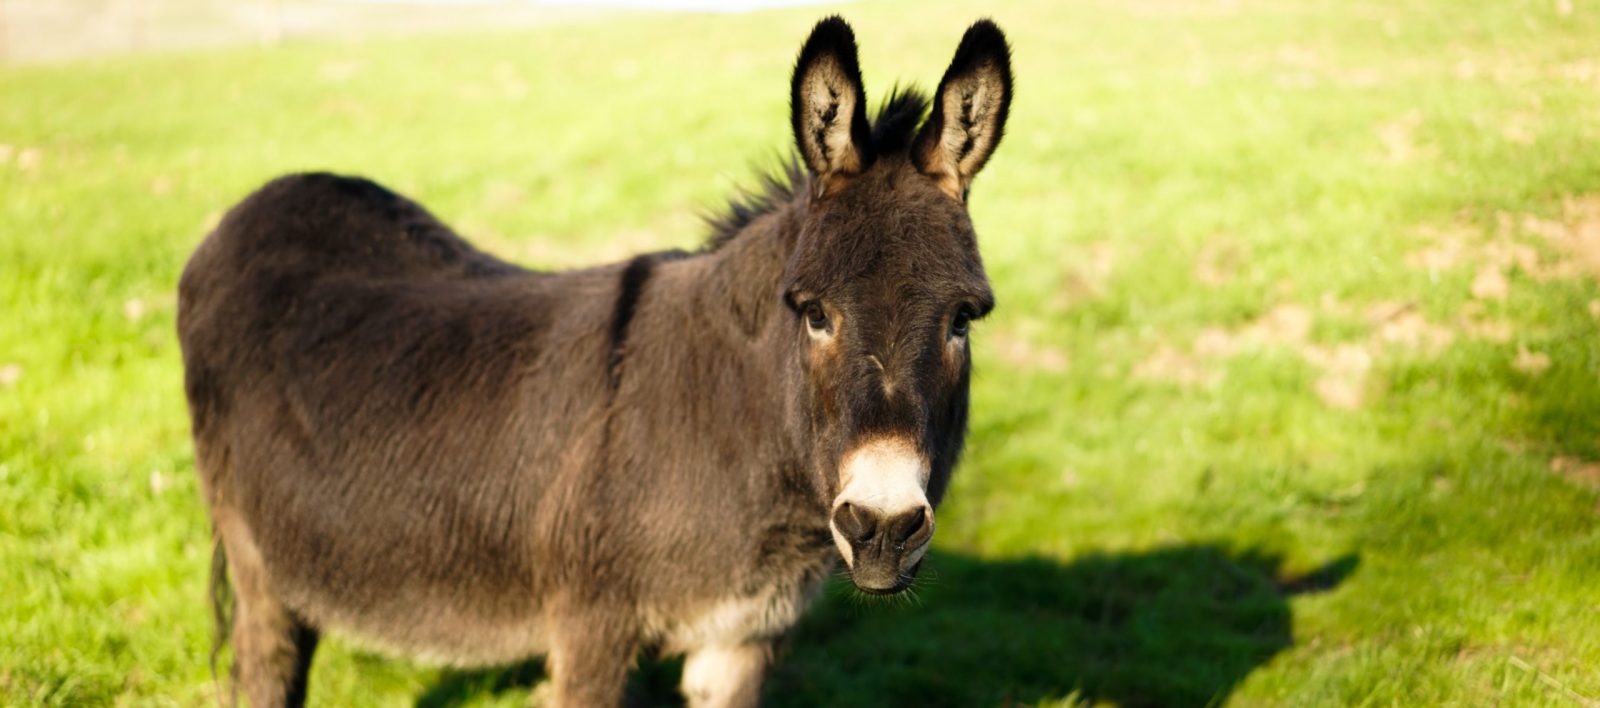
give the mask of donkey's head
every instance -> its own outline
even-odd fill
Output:
[[[994,23],[981,21],[967,31],[934,96],[931,113],[918,129],[925,102],[907,93],[890,100],[874,125],[869,124],[853,32],[837,17],[819,22],[802,49],[792,80],[792,124],[801,158],[811,174],[808,201],[784,271],[783,294],[793,313],[793,332],[800,372],[792,392],[805,420],[797,421],[815,455],[819,485],[830,501],[830,530],[858,588],[875,593],[899,592],[912,582],[934,531],[934,512],[961,450],[966,424],[970,365],[969,327],[994,306],[966,206],[968,186],[1000,141],[1012,92],[1008,45]]]

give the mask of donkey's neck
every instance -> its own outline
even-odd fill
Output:
[[[787,200],[772,202],[769,208],[720,240],[721,244],[708,254],[705,275],[694,284],[696,311],[706,313],[704,326],[716,333],[714,346],[727,348],[726,355],[745,360],[751,365],[742,369],[745,380],[740,382],[748,396],[782,408],[783,426],[775,426],[764,433],[775,451],[781,451],[782,474],[804,473],[807,480],[784,480],[783,486],[793,489],[798,481],[809,487],[812,451],[788,425],[808,418],[803,411],[787,410],[798,402],[789,400],[788,380],[798,354],[794,337],[798,319],[783,302],[780,283],[809,199],[803,176]]]
[[[708,275],[698,286],[700,301],[708,312],[723,313],[738,330],[733,340],[763,338],[783,308],[779,286],[786,262],[799,208],[792,204],[784,204],[750,222],[730,237],[709,256],[712,262]]]
[[[641,519],[718,519],[723,522],[696,530],[695,548],[743,548],[738,556],[755,560],[730,565],[720,556],[718,587],[797,587],[801,580],[822,577],[834,553],[827,527],[827,509],[807,433],[810,417],[792,391],[801,375],[796,361],[806,343],[803,325],[783,302],[780,284],[805,202],[784,201],[746,219],[737,231],[727,233],[713,249],[690,257],[640,256],[620,270],[619,304],[632,294],[636,314],[622,323],[622,346],[611,349],[612,392],[599,442],[600,461],[589,480],[609,498],[626,488],[651,509],[637,515]],[[683,527],[662,525],[642,544],[665,544],[652,554],[681,553],[686,536]]]

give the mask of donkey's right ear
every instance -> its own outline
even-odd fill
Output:
[[[863,85],[853,31],[841,17],[831,16],[818,23],[803,46],[793,74],[791,90],[791,121],[800,155],[817,180],[818,194],[831,192],[870,165],[873,158],[870,141],[870,128],[866,117]]]

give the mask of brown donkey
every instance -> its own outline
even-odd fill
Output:
[[[704,250],[644,254],[620,263],[561,273],[530,272],[476,250],[419,206],[369,181],[318,173],[280,177],[238,204],[194,253],[181,279],[178,321],[198,466],[217,541],[212,590],[222,635],[232,632],[235,683],[256,707],[302,703],[318,636],[328,630],[398,652],[463,666],[503,663],[545,654],[556,706],[617,705],[636,653],[647,647],[686,655],[681,690],[695,706],[754,705],[773,650],[841,558],[858,589],[893,594],[912,583],[934,530],[934,513],[962,448],[968,410],[969,326],[994,306],[965,204],[969,184],[1001,139],[1012,92],[1008,43],[993,22],[979,21],[967,31],[932,100],[899,91],[869,123],[853,32],[837,17],[819,22],[801,50],[791,83],[792,125],[800,160],[760,194],[736,200]]]

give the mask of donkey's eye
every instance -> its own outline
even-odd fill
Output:
[[[826,332],[829,327],[829,319],[820,304],[813,302],[806,305],[803,311],[804,316],[810,329],[817,332]]]
[[[950,338],[965,337],[969,332],[971,316],[970,311],[966,308],[962,308],[953,316],[950,326]]]

